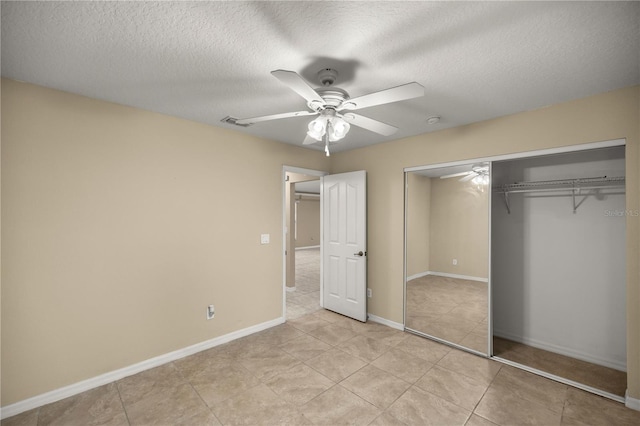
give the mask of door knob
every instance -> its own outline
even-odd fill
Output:
[[[354,253],[354,256],[364,256],[364,252],[362,251],[358,251],[360,252]]]

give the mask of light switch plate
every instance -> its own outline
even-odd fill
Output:
[[[261,234],[261,244],[269,244],[270,242],[270,234]]]

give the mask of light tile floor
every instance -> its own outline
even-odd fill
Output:
[[[487,283],[432,275],[428,275],[407,282],[406,309],[406,326],[411,329],[485,353],[488,353],[488,327],[487,323],[488,309],[488,296]]]
[[[90,425],[337,425],[345,424],[398,425],[634,425],[640,424],[640,413],[626,408],[622,405],[514,368],[451,348],[429,340],[374,323],[361,323],[325,310],[320,310],[278,326],[86,392],[4,420],[1,426]]]
[[[407,305],[406,324],[408,328],[458,344],[482,353],[487,353],[487,330],[487,283],[428,275],[407,282]],[[627,377],[626,373],[507,340],[493,337],[493,355],[502,358],[617,395],[624,397],[627,385]]]
[[[296,275],[295,280],[295,291],[287,292],[286,298],[287,304],[287,319],[294,319],[299,317],[316,311],[320,309],[320,248],[314,248],[312,249],[295,250],[295,271]]]

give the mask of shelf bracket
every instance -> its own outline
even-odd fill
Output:
[[[503,195],[504,201],[508,214],[511,214],[510,204],[508,192],[504,190]]]
[[[577,209],[585,202],[588,197],[588,196],[592,194],[593,190],[589,190],[583,197],[580,201],[576,203],[576,196],[581,195],[581,190],[579,187],[574,189],[572,192],[573,206],[573,213],[575,214],[577,213]],[[597,189],[596,192],[597,194]]]

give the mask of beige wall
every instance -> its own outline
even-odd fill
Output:
[[[303,247],[316,246],[320,244],[320,197],[298,196],[297,232],[296,247]]]
[[[488,278],[489,219],[488,214],[489,193],[487,187],[482,193],[471,181],[461,182],[458,178],[445,179],[433,178],[431,183],[430,228],[430,270],[436,272],[463,275],[479,278]],[[452,259],[457,259],[457,265],[453,265]]]
[[[407,256],[407,275],[408,277],[418,274],[424,273],[430,270],[429,258],[430,258],[429,248],[430,244],[430,211],[431,189],[431,179],[414,173],[407,174],[407,240],[406,244]]]
[[[331,164],[333,173],[367,169],[368,177],[368,285],[374,291],[368,306],[369,313],[401,323],[403,318],[403,168],[526,151],[623,138],[627,139],[626,171],[627,175],[627,209],[640,210],[639,194],[640,136],[640,88],[637,86],[574,101],[474,124],[412,137],[333,155]],[[627,355],[629,396],[640,399],[640,275],[638,267],[640,258],[640,229],[638,217],[628,216],[627,221]]]
[[[369,299],[369,313],[402,323],[404,210],[403,168],[627,137],[627,210],[640,210],[640,141],[640,89],[634,87],[524,113],[332,155],[330,165],[322,153],[267,141],[227,130],[2,79],[2,406],[240,329],[279,317],[282,312],[282,164],[338,172],[366,169],[368,174],[368,278],[375,297]],[[627,326],[629,396],[640,399],[640,227],[636,216],[627,217]],[[216,319],[205,321],[205,306],[216,303]],[[259,234],[271,233],[271,245],[259,245]],[[264,183],[255,191],[255,182]]]
[[[2,92],[2,406],[282,316],[282,164],[320,170],[329,169],[323,153],[248,136],[237,132],[3,79]],[[206,304],[216,304],[216,317],[208,322],[205,317]],[[270,245],[260,245],[260,233],[270,233]]]

